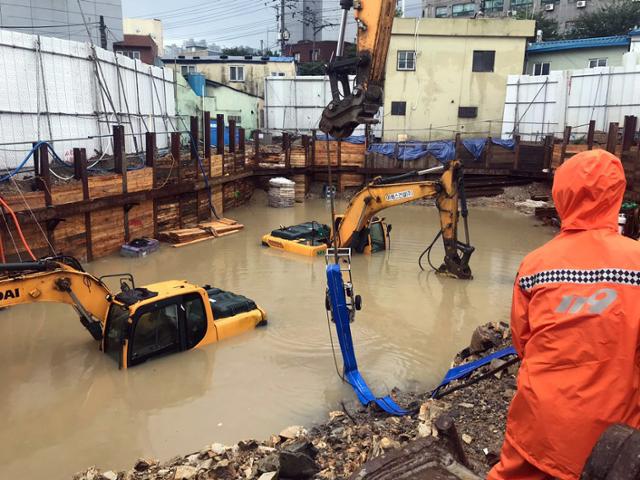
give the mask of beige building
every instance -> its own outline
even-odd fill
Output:
[[[505,97],[507,75],[522,74],[527,40],[535,35],[535,21],[526,20],[481,18],[477,19],[409,19],[396,18],[394,23],[386,70],[383,134],[385,141],[443,139],[451,139],[457,131],[473,135],[500,134]]]
[[[123,33],[130,35],[151,36],[158,48],[158,55],[160,56],[164,55],[163,35],[163,29],[161,20],[154,19],[123,18]]]
[[[264,79],[269,76],[292,77],[296,76],[296,69],[294,57],[229,56],[224,55],[210,56],[186,55],[179,55],[174,57],[166,57],[162,59],[166,67],[174,68],[185,76],[196,72],[203,73],[206,79],[228,86],[245,93],[264,98]]]

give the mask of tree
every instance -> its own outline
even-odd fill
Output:
[[[239,46],[235,47],[227,47],[222,49],[222,54],[230,56],[237,56],[254,55],[255,51],[253,48],[246,46]]]
[[[320,76],[325,74],[325,64],[322,62],[306,62],[298,64],[298,70],[297,74],[301,76],[307,76],[320,75]]]
[[[593,12],[581,14],[576,20],[571,31],[565,33],[567,38],[581,38],[600,37],[618,35],[624,35],[640,24],[640,2],[636,2],[631,0],[617,0],[612,3],[602,7]]]
[[[516,17],[518,19],[528,19],[535,20],[535,25],[536,35],[538,30],[542,30],[542,37],[543,41],[556,40],[560,38],[558,22],[541,12],[533,15],[524,11],[519,11]]]

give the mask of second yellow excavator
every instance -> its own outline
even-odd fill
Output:
[[[344,214],[335,216],[334,225],[330,227],[317,222],[308,222],[301,224],[277,229],[262,237],[262,244],[269,247],[308,256],[324,255],[328,247],[351,248],[353,252],[366,253],[373,253],[387,249],[391,225],[385,224],[384,220],[376,216],[381,210],[422,199],[434,198],[440,217],[440,232],[443,238],[445,253],[444,263],[437,269],[438,273],[464,279],[471,278],[469,259],[474,250],[469,244],[468,237],[465,243],[458,241],[459,202],[463,187],[462,168],[460,163],[454,160],[443,166],[407,173],[393,177],[375,179],[356,194],[351,200]],[[404,181],[416,177],[425,176],[443,170],[440,180]],[[466,207],[463,197],[463,217],[466,223]]]

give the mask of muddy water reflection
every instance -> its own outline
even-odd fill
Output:
[[[106,468],[128,468],[139,455],[166,458],[195,450],[212,441],[232,442],[249,437],[261,438],[290,424],[308,424],[321,419],[342,400],[353,401],[353,393],[335,376],[324,310],[324,261],[306,259],[259,247],[259,236],[276,226],[315,219],[327,222],[327,205],[321,200],[283,210],[267,209],[264,195],[257,195],[251,205],[231,213],[247,227],[241,234],[181,249],[165,248],[144,261],[115,257],[94,262],[88,267],[96,274],[133,271],[139,284],[182,277],[198,283],[210,283],[251,297],[268,310],[270,326],[220,344],[158,360],[121,372],[111,359],[99,352],[68,306],[39,304],[0,312],[0,418],[4,419],[0,437],[0,478],[64,478],[93,463]],[[476,279],[470,283],[441,278],[418,270],[417,257],[436,232],[437,220],[435,209],[410,206],[384,212],[394,226],[391,252],[354,258],[355,289],[364,297],[364,307],[353,327],[360,366],[371,385],[381,394],[395,385],[405,388],[430,387],[444,374],[455,351],[462,347],[476,325],[489,320],[507,320],[511,286],[517,266],[525,254],[551,237],[552,232],[515,213],[493,210],[473,210],[471,218],[472,240],[477,249],[472,262]],[[434,252],[434,260],[442,259],[440,250]]]

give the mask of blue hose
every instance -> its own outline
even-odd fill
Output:
[[[40,141],[35,144],[21,163],[10,173],[0,178],[0,182],[4,182],[8,180],[20,172],[25,165],[37,150],[43,145],[47,145],[48,149],[52,154],[54,159],[64,163],[53,149],[49,143],[42,141]]]

